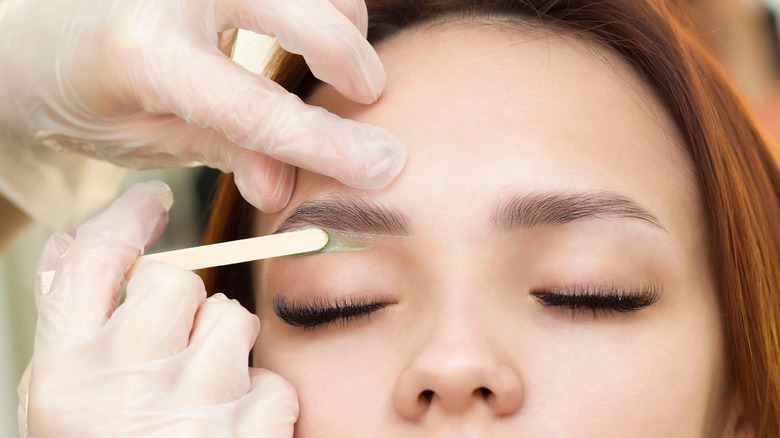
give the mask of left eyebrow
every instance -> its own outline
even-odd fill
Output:
[[[602,219],[613,218],[636,219],[663,231],[667,232],[656,216],[636,202],[624,196],[610,192],[550,192],[548,193],[534,193],[511,197],[499,203],[492,215],[492,223],[499,231],[507,231],[519,228],[547,227],[563,225],[578,220],[592,218]]]
[[[304,202],[293,210],[280,224],[274,234],[306,226],[315,226],[335,231],[346,233],[369,234],[383,236],[411,236],[411,224],[409,218],[402,213],[394,209],[375,204],[368,199],[345,196],[333,195]]]

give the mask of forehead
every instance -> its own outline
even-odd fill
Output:
[[[343,117],[382,126],[394,134],[409,148],[408,164],[397,180],[384,190],[361,192],[324,177],[300,170],[291,207],[306,199],[335,191],[359,194],[426,216],[456,209],[458,221],[452,221],[453,228],[484,220],[484,209],[501,197],[525,192],[583,190],[619,192],[656,212],[662,222],[690,222],[698,203],[694,177],[675,125],[650,88],[634,70],[608,50],[559,33],[527,28],[469,22],[451,22],[416,28],[404,32],[376,47],[388,74],[387,87],[379,102],[368,107],[346,100],[328,85],[319,86],[306,101],[325,108]],[[692,224],[678,223],[684,229]],[[431,226],[446,227],[446,223]]]

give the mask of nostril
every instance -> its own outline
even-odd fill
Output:
[[[485,387],[481,387],[476,390],[475,389],[475,393],[479,393],[484,399],[487,399],[493,395],[493,392],[489,389]]]
[[[423,401],[427,403],[430,403],[432,399],[434,394],[433,391],[429,390],[425,390],[420,394],[419,398],[422,402]]]

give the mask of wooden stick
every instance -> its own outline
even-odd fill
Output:
[[[137,268],[146,261],[153,260],[164,262],[190,270],[221,266],[288,255],[292,255],[322,250],[328,242],[329,236],[324,230],[317,228],[308,228],[301,230],[234,241],[200,246],[141,256],[137,258],[125,274],[125,280],[129,280]],[[56,271],[52,270],[40,273],[40,285],[42,294],[48,294]]]

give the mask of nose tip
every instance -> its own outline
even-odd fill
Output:
[[[518,374],[510,368],[493,363],[487,358],[472,358],[470,359],[434,364],[428,367],[419,363],[413,364],[405,370],[396,388],[395,403],[400,414],[408,420],[418,420],[430,410],[435,408],[454,414],[462,413],[482,403],[495,417],[502,417],[514,414],[521,408],[523,396],[521,382]]]

